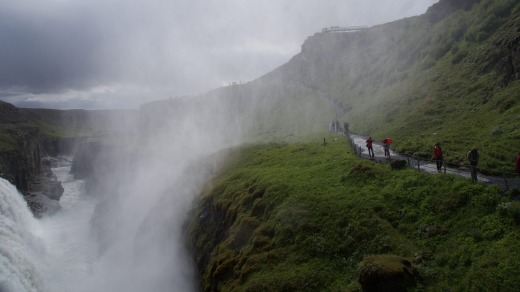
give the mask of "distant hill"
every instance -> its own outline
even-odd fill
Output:
[[[50,199],[41,198],[41,193],[54,200],[59,199],[63,190],[60,191],[61,185],[53,179],[50,170],[50,160],[46,159],[47,156],[72,155],[76,146],[85,141],[102,141],[106,143],[120,139],[121,135],[126,135],[125,131],[131,130],[116,125],[130,125],[129,121],[135,120],[137,116],[133,111],[96,111],[74,110],[32,109],[18,108],[8,103],[0,101],[0,176],[12,182],[25,197],[35,214],[47,209],[43,202]]]

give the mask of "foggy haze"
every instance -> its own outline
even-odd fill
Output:
[[[22,107],[71,108],[99,109],[106,108],[136,108],[144,102],[176,96],[198,94],[230,83],[251,81],[283,64],[300,51],[304,39],[325,27],[335,26],[364,25],[369,26],[423,13],[437,0],[421,0],[319,1],[315,0],[251,1],[228,0],[222,1],[134,1],[112,0],[108,1],[58,0],[20,0],[0,2],[0,99]]]
[[[329,26],[374,25],[425,12],[435,0],[361,1],[259,1],[243,1],[235,0],[195,2],[191,1],[55,0],[20,0],[0,3],[0,99],[25,107],[68,108],[135,108],[145,102],[181,95],[193,95],[234,82],[251,81],[283,64],[300,51],[300,46],[307,37]],[[239,99],[223,98],[217,94],[189,103],[181,98],[144,106],[133,121],[116,120],[102,129],[109,129],[106,139],[118,141],[95,146],[83,161],[93,164],[87,191],[71,188],[65,190],[65,199],[76,202],[56,215],[42,219],[34,232],[41,240],[43,253],[34,256],[29,245],[27,258],[44,263],[41,282],[19,276],[41,291],[45,285],[52,291],[193,291],[197,289],[196,266],[186,246],[187,236],[184,224],[196,198],[227,157],[228,149],[247,140],[247,135],[262,128],[255,117],[276,107],[280,95],[255,88],[247,88],[252,92]],[[78,183],[65,170],[61,182]],[[228,91],[242,97],[242,88],[234,87]],[[305,93],[307,89],[292,85],[297,89],[293,94]],[[298,107],[311,108],[314,103],[301,102]],[[29,261],[17,264],[23,268],[35,263]],[[17,212],[28,217],[28,210],[19,208]],[[294,110],[299,114],[312,111]],[[127,133],[116,136],[109,133]]]

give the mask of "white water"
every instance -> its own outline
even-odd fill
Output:
[[[0,178],[0,291],[4,292],[43,291],[81,291],[82,283],[92,272],[92,263],[95,253],[95,249],[89,236],[89,222],[94,209],[94,201],[86,197],[83,186],[83,181],[74,179],[69,173],[71,161],[65,158],[61,158],[58,167],[53,169],[64,188],[64,193],[60,201],[62,208],[57,214],[37,220],[33,216],[21,194],[6,180]]]
[[[0,291],[4,292],[33,291],[46,291],[45,283],[43,279],[42,269],[41,254],[43,245],[39,239],[33,235],[38,227],[38,222],[34,219],[23,198],[18,192],[15,187],[5,180],[0,177]]]
[[[144,176],[126,189],[124,200],[116,200],[117,208],[110,207],[110,217],[101,219],[101,225],[115,226],[110,231],[109,238],[98,238],[93,231],[96,224],[96,206],[100,200],[88,196],[85,191],[83,181],[74,179],[70,173],[70,160],[60,159],[60,165],[52,170],[64,186],[64,193],[60,200],[62,208],[57,214],[37,220],[32,215],[23,198],[9,182],[0,178],[0,292],[49,291],[85,292],[90,291],[190,291],[194,290],[192,265],[188,262],[186,253],[180,243],[180,227],[183,217],[171,211],[188,204],[178,199],[193,189],[177,190],[178,195],[171,200],[163,200],[163,205],[153,217],[149,215],[159,200],[161,190],[141,190],[135,188],[143,183],[139,180],[152,181],[154,175]],[[100,244],[104,241],[109,242],[108,248],[100,254]],[[163,223],[175,221],[171,226]]]
[[[42,241],[45,247],[44,259],[46,263],[44,272],[46,276],[46,281],[50,291],[79,291],[84,286],[82,282],[86,280],[92,272],[96,249],[90,237],[90,219],[94,210],[95,200],[87,197],[85,193],[83,181],[74,179],[70,172],[71,161],[65,157],[61,157],[56,168],[53,168],[53,172],[62,183],[64,192],[60,200],[61,210],[55,215],[41,219],[36,234]]]

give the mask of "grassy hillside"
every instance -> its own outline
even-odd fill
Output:
[[[429,156],[431,145],[438,141],[449,151],[448,159],[454,162],[463,160],[465,152],[473,146],[479,147],[483,155],[481,167],[511,171],[513,167],[512,159],[520,150],[518,143],[520,136],[520,106],[519,101],[520,83],[508,72],[504,61],[510,53],[520,51],[520,3],[516,1],[481,1],[468,11],[458,11],[437,22],[432,22],[428,14],[374,29],[386,33],[385,46],[394,48],[384,56],[385,63],[378,67],[387,71],[381,82],[389,81],[388,85],[368,94],[362,95],[363,99],[371,100],[365,105],[357,105],[361,109],[350,116],[353,128],[365,133],[372,133],[377,136],[392,135],[398,140],[396,144],[397,151]],[[519,64],[517,56],[512,59]],[[377,83],[372,79],[367,83]]]
[[[33,109],[17,108],[9,104],[3,103],[0,109],[0,113],[4,118],[0,120],[0,152],[14,151],[18,148],[18,144],[26,133],[35,131],[49,138],[59,139],[61,138],[98,137],[103,137],[107,139],[108,134],[115,135],[114,130],[114,125],[124,125],[129,123],[138,118],[137,112],[133,111],[97,111],[75,110]]]
[[[497,188],[471,183],[467,180],[447,175],[428,175],[413,170],[391,171],[388,166],[358,159],[349,148],[344,137],[326,136],[329,144],[323,147],[321,135],[308,140],[289,144],[277,143],[247,146],[238,150],[234,158],[218,177],[206,187],[190,226],[198,266],[202,271],[202,288],[206,291],[335,291],[360,290],[358,276],[361,269],[381,270],[392,254],[412,262],[418,290],[436,291],[449,290],[466,290],[515,291],[520,280],[516,272],[520,267],[520,258],[517,251],[520,247],[520,203],[509,201],[509,194],[500,194]]]
[[[257,80],[236,87],[217,90],[209,94],[232,100],[246,100],[245,106],[254,114],[246,115],[256,121],[252,130],[284,138],[289,131],[295,134],[315,132],[325,128],[328,123],[338,117],[341,123],[347,121],[355,133],[371,135],[377,139],[389,136],[394,138],[396,151],[430,158],[433,144],[439,142],[443,145],[447,160],[454,163],[465,162],[465,154],[473,146],[479,147],[481,155],[481,168],[491,170],[514,171],[514,158],[519,151],[520,131],[520,83],[512,68],[520,68],[520,2],[513,0],[441,0],[423,15],[409,18],[351,33],[318,33],[308,38],[302,46],[302,52],[286,64]]]

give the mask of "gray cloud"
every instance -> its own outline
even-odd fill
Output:
[[[232,81],[248,81],[258,77],[279,66],[298,53],[304,39],[324,27],[335,25],[373,25],[421,13],[437,0],[342,0],[327,1],[309,0],[250,1],[232,0],[215,1],[161,0],[136,1],[114,0],[19,0],[0,2],[0,94],[1,98],[16,104],[59,108],[82,107],[97,108],[118,107],[122,108],[133,107],[150,100],[165,98],[171,95],[196,94]]]

